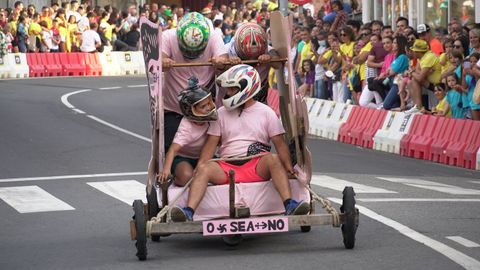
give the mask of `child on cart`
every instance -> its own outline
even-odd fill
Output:
[[[291,192],[288,173],[294,173],[288,147],[285,142],[283,136],[285,132],[279,120],[273,110],[266,105],[252,99],[261,89],[260,75],[253,67],[246,65],[235,65],[220,75],[217,79],[217,84],[228,89],[223,101],[223,107],[218,110],[218,120],[211,123],[207,133],[208,137],[205,145],[202,150],[190,189],[186,207],[175,206],[171,211],[172,220],[176,222],[189,221],[193,220],[194,213],[205,193],[209,183],[220,185],[229,183],[229,170],[235,170],[235,182],[240,183],[267,181],[271,179],[284,204],[286,215],[299,215],[308,214],[311,206],[306,202],[298,202],[291,198]],[[228,160],[209,161],[215,153],[219,144],[219,157]],[[270,153],[270,140],[275,146],[277,154]],[[249,159],[238,159],[232,162],[230,158],[253,156]]]
[[[174,183],[178,186],[183,186],[190,180],[193,175],[193,171],[196,166],[201,150],[207,139],[207,131],[210,125],[208,122],[217,120],[217,114],[215,105],[210,92],[198,85],[198,79],[194,76],[189,79],[187,89],[181,92],[178,97],[180,108],[184,116],[181,121],[172,143],[168,150],[164,163],[163,170],[158,180],[162,183],[168,180],[172,174],[174,178]]]

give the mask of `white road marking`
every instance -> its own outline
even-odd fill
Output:
[[[73,210],[76,209],[66,203],[55,197],[49,193],[37,186],[20,186],[16,187],[6,187],[0,188],[0,198],[20,213],[26,213],[43,212],[56,211]]]
[[[75,108],[72,110],[80,114],[85,114],[85,112],[81,110]]]
[[[123,88],[119,86],[115,86],[113,87],[108,87],[98,88],[101,90],[110,90]]]
[[[480,181],[468,181],[475,184],[480,184]]]
[[[362,215],[364,215],[396,230],[402,234],[418,242],[427,246],[445,256],[450,259],[464,268],[468,270],[476,270],[480,269],[480,261],[477,260],[467,255],[440,242],[426,236],[396,221],[386,217],[382,216],[375,212],[365,207],[358,205],[356,205]],[[330,198],[328,199],[338,204],[342,204],[342,200],[338,198]]]
[[[397,192],[384,189],[365,185],[343,180],[328,176],[324,175],[312,175],[311,184],[339,191],[343,191],[345,186],[352,186],[356,193],[397,193]]]
[[[127,130],[119,127],[115,125],[105,121],[99,118],[92,115],[87,115],[87,117],[100,123],[116,130],[132,136],[145,141],[151,143],[151,139]]]
[[[143,202],[146,203],[146,186],[137,181],[133,180],[125,180],[123,181],[118,181],[96,182],[92,182],[86,183],[89,185],[108,195],[117,199],[129,205],[132,205],[133,201],[141,198]]]
[[[100,123],[116,130],[137,138],[145,141],[151,143],[151,139],[135,133],[119,127],[115,125],[105,121],[95,116],[91,115],[87,115],[89,118]],[[68,98],[72,95],[88,91],[91,91],[91,89],[83,89],[85,90],[80,90],[69,93],[62,96],[61,99],[62,103],[67,107],[78,113],[85,114],[85,112],[75,108],[70,102],[69,104]],[[105,88],[99,88],[103,90],[110,89],[117,89],[122,87],[107,87]]]
[[[126,86],[129,88],[143,88],[149,86],[145,84],[146,85],[132,85]]]
[[[480,190],[472,189],[468,189],[450,185],[438,183],[430,181],[422,180],[418,179],[400,178],[376,177],[376,178],[387,181],[397,183],[403,184],[424,189],[432,190],[444,193],[456,195],[480,195]]]
[[[474,242],[465,238],[458,236],[448,236],[446,238],[458,243],[466,247],[471,248],[480,247],[480,244]]]
[[[34,181],[53,180],[74,179],[90,178],[111,177],[123,176],[142,175],[147,175],[147,172],[128,172],[124,173],[113,173],[95,174],[73,175],[51,176],[43,177],[39,177],[17,178],[8,178],[0,179],[0,183],[11,182],[17,182]]]
[[[68,93],[63,95],[61,98],[62,103],[68,108],[72,109],[76,109],[75,108],[70,102],[69,104],[68,98],[73,95],[84,92],[91,91],[91,89],[82,89],[84,90],[80,90]]]
[[[368,202],[480,202],[480,199],[465,199],[439,198],[367,198],[363,199],[356,199],[357,201]]]

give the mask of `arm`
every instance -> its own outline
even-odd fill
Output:
[[[353,58],[353,63],[356,64],[361,64],[365,63],[365,62],[369,56],[370,52],[369,51],[366,51],[362,52],[357,56]]]
[[[329,69],[333,71],[337,70],[341,65],[342,63],[342,58],[341,54],[337,53],[336,54],[335,56],[331,56],[335,58],[335,61],[329,65]]]
[[[201,153],[197,166],[201,164],[206,162],[212,158],[215,153],[217,145],[220,143],[220,138],[222,138],[218,136],[208,135],[207,141],[206,142],[202,149]]]
[[[174,63],[175,65],[175,61],[172,59],[166,54],[162,52],[162,71],[167,71],[171,68]]]
[[[328,63],[328,58],[327,60],[324,56],[324,54],[328,51],[330,50],[326,50],[316,59],[318,59],[317,63],[321,65],[323,65]]]
[[[456,66],[452,66],[441,74],[441,80],[446,79],[449,75],[453,74],[456,68]]]
[[[432,73],[433,69],[432,67],[428,68],[421,68],[419,72],[417,72],[419,71],[412,73],[412,78],[419,82],[421,82],[425,80],[428,76],[429,75]]]
[[[367,59],[368,60],[367,65],[370,68],[381,68],[383,66],[383,62],[377,63],[374,62],[375,58],[375,56],[371,55],[369,55]]]
[[[277,152],[282,163],[287,172],[291,174],[294,174],[294,172],[290,155],[290,152],[288,147],[284,139],[283,134],[282,134],[274,136],[270,138],[275,147],[276,151]]]
[[[173,143],[168,150],[166,154],[165,160],[164,163],[163,170],[160,175],[159,181],[160,183],[164,183],[168,178],[171,174],[171,169],[174,157],[177,155],[178,151],[183,147],[178,144],[174,143]]]

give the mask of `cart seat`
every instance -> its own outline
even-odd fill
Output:
[[[236,183],[235,198],[236,205],[246,206],[250,208],[251,216],[279,214],[283,214],[285,211],[282,201],[271,180],[266,182],[242,183]],[[207,220],[211,219],[229,217],[229,184],[221,185],[209,186],[202,201],[195,212],[194,219],[196,221]],[[290,183],[293,199],[300,201],[310,202],[310,193],[302,184],[295,179],[291,179]],[[184,188],[171,185],[168,192],[169,205]],[[186,206],[188,198],[188,189],[174,204],[182,207]],[[160,189],[157,189],[157,196],[160,206],[162,201]]]

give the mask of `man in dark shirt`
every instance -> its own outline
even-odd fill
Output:
[[[140,34],[138,30],[138,26],[137,24],[133,24],[131,27],[130,31],[125,35],[125,43],[129,46],[129,50],[137,50],[137,46],[140,36]]]

